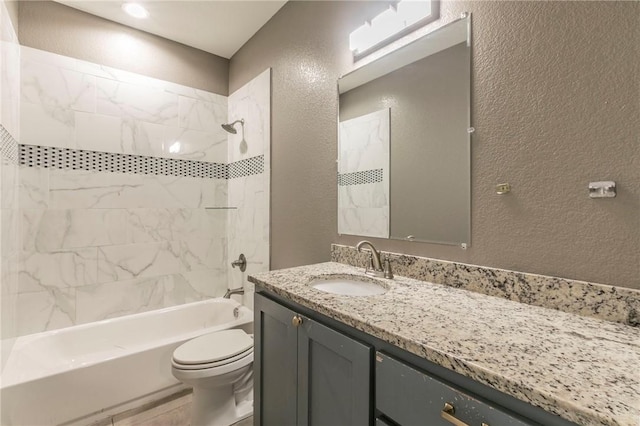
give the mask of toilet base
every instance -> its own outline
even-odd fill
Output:
[[[253,414],[253,400],[245,400],[237,403],[234,397],[229,398],[233,391],[228,387],[220,387],[218,388],[206,388],[194,389],[192,407],[192,411],[191,426],[229,426],[246,418]],[[217,402],[212,405],[212,401]]]

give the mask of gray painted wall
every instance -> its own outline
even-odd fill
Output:
[[[127,27],[51,1],[20,1],[19,6],[19,30],[18,35],[21,45],[52,52],[136,73],[201,89],[222,95],[228,95],[228,82],[229,60],[173,41]]]
[[[18,30],[18,15],[19,5],[18,1],[4,1],[5,5],[7,9],[10,19],[15,31],[17,32]]]
[[[472,123],[476,129],[472,144],[472,247],[465,251],[456,247],[386,240],[373,240],[380,249],[503,268],[640,288],[640,160],[639,121],[640,3],[631,2],[443,2],[439,24],[455,19],[463,11],[473,12],[473,54]],[[348,34],[381,5],[362,2],[288,2],[230,61],[230,91],[235,90],[266,67],[272,67],[272,191],[271,203],[272,269],[329,260],[329,243],[355,244],[359,237],[337,236],[336,203],[337,108],[336,79],[353,68],[348,48]],[[608,179],[618,181],[618,198],[606,200],[588,199],[587,182]],[[502,197],[495,194],[495,184],[511,182],[513,193]]]

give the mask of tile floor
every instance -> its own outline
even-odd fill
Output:
[[[190,426],[190,419],[192,394],[190,389],[171,396],[154,403],[118,414],[109,419],[96,423],[90,426]],[[234,426],[253,426],[253,417],[250,417],[235,424]]]

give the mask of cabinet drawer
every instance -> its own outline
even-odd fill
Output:
[[[471,426],[480,426],[484,424],[490,426],[535,425],[501,408],[495,407],[462,392],[427,374],[382,353],[376,352],[376,408],[395,422],[403,426],[425,425],[432,426],[450,426],[454,424],[467,424]],[[448,419],[443,418],[442,413],[446,402],[453,407]],[[456,418],[462,423],[455,423]]]

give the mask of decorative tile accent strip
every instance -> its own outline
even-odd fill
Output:
[[[373,169],[371,170],[361,171],[348,173],[338,174],[338,186],[358,185],[362,184],[382,182],[383,180],[383,169]]]
[[[241,160],[228,164],[228,178],[231,179],[254,175],[258,174],[263,173],[264,169],[264,155],[261,155]]]
[[[640,327],[640,290],[612,286],[567,279],[466,264],[394,253],[387,253],[390,257],[394,274],[420,280],[453,287],[528,304],[562,311],[574,314]],[[364,268],[368,259],[368,253],[358,253],[353,247],[331,244],[331,261]]]
[[[14,137],[6,130],[4,126],[0,125],[0,156],[4,159],[8,161],[13,164],[18,164],[18,143]]]
[[[175,159],[82,150],[52,147],[28,145],[20,145],[20,164],[32,167],[39,167],[110,172],[163,175],[208,178],[226,179],[226,164],[212,163],[190,160]]]
[[[264,171],[264,155],[254,157],[229,164],[205,162],[201,161],[134,155],[32,145],[19,145],[19,164],[31,167],[39,167],[106,172],[110,172],[175,176],[218,179],[227,179],[258,174]],[[3,131],[3,152],[4,156],[5,137]],[[17,159],[17,143],[16,145],[16,161]]]

